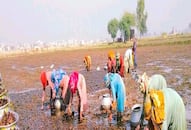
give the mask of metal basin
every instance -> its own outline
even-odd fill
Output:
[[[141,116],[142,114],[143,108],[141,104],[136,104],[132,107],[132,111],[130,121],[131,126],[135,127],[139,124],[141,120]]]

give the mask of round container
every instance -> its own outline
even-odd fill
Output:
[[[100,67],[99,66],[95,69],[98,71],[100,71]]]
[[[106,64],[104,67],[104,70],[107,70],[108,68]]]
[[[0,118],[3,116],[4,112],[8,112],[9,108],[8,106],[10,103],[10,99],[6,98],[1,98],[0,100],[7,99],[8,102],[2,106],[0,106]]]
[[[101,104],[103,109],[110,109],[111,105],[111,99],[109,94],[104,94],[102,99],[102,103]]]
[[[4,126],[0,125],[0,129],[3,130],[7,130],[16,129],[17,130],[18,128],[18,126],[16,126],[17,121],[18,123],[19,117],[18,113],[17,113],[13,111],[8,111],[12,113],[13,113],[14,117],[15,117],[15,121],[13,123],[6,125],[2,125]],[[1,116],[0,120],[2,118]]]
[[[56,98],[54,104],[55,108],[58,110],[62,109],[61,108],[61,102],[59,98]]]
[[[140,122],[143,109],[142,105],[140,104],[136,104],[132,107],[132,111],[130,121],[131,126],[136,127]]]

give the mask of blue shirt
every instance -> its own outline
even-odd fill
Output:
[[[63,77],[66,73],[62,70],[61,69],[59,70],[53,70],[52,74],[51,75],[51,80],[54,84],[54,88],[56,91],[56,96],[58,94],[59,86],[61,81]]]
[[[110,76],[111,83],[110,81],[110,84],[113,98],[113,100],[117,102],[117,111],[120,112],[124,112],[125,107],[126,93],[125,86],[123,81],[120,75],[116,73],[112,74]]]

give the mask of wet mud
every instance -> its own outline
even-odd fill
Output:
[[[129,122],[131,111],[131,107],[135,104],[141,104],[144,96],[139,92],[138,86],[134,80],[135,72],[126,75],[124,79],[123,79],[125,83],[127,96],[126,108],[124,114],[123,120],[121,123],[117,123],[116,118],[116,113],[114,113],[112,121],[108,121],[107,115],[100,114],[100,107],[103,94],[109,93],[108,91],[103,85],[103,78],[106,72],[104,66],[107,60],[107,52],[111,49],[92,49],[88,50],[59,51],[52,53],[43,53],[32,55],[25,54],[25,55],[17,57],[8,57],[0,60],[0,72],[2,76],[4,85],[8,91],[9,96],[11,100],[10,107],[19,114],[19,120],[17,124],[20,129],[29,130],[33,130],[37,129],[39,130],[78,129],[129,129]],[[191,54],[190,56],[191,45],[175,45],[171,46],[168,45],[164,46],[155,46],[137,47],[137,57],[138,67],[136,73],[141,75],[144,71],[150,76],[153,74],[162,74],[166,79],[169,87],[171,87],[177,91],[182,97],[186,107],[187,125],[189,130],[191,127],[191,76]],[[85,76],[86,80],[88,96],[88,103],[89,107],[85,114],[85,120],[79,122],[77,118],[77,101],[76,97],[74,98],[73,109],[75,113],[73,118],[63,116],[63,113],[57,113],[57,116],[51,116],[49,107],[49,88],[46,89],[47,97],[44,111],[41,110],[41,101],[42,87],[40,83],[40,73],[42,70],[41,66],[44,66],[44,70],[49,70],[49,68],[53,63],[56,68],[62,67],[69,75],[72,71],[77,70]],[[87,72],[82,61],[85,55],[90,55],[92,58],[92,66],[91,71]],[[123,55],[126,49],[127,48],[117,48],[112,50],[118,51]],[[97,67],[101,67],[99,71],[96,70]]]

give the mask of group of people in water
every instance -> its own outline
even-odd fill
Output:
[[[62,90],[61,93],[62,98],[65,99],[67,92],[71,93],[70,94],[69,101],[67,105],[68,106],[67,109],[68,114],[70,115],[72,114],[72,110],[71,108],[73,96],[76,92],[79,98],[79,119],[82,120],[83,118],[83,110],[84,112],[86,108],[87,110],[87,99],[86,82],[84,76],[80,73],[76,71],[73,72],[69,75],[61,69],[53,69],[53,71],[42,71],[40,76],[42,85],[43,85],[42,104],[41,110],[42,109],[44,109],[44,103],[46,95],[46,94],[45,90],[47,86],[50,86],[50,88],[52,91],[52,93],[51,98],[54,99],[58,94],[59,87]],[[67,90],[71,90],[69,91]]]
[[[107,68],[109,74],[109,72],[113,73],[117,73],[122,77],[124,77],[124,73],[130,72],[130,67],[131,69],[131,70],[135,70],[137,66],[137,59],[136,52],[137,44],[137,40],[135,37],[133,40],[133,44],[132,48],[127,49],[123,57],[123,55],[122,55],[118,52],[115,53],[113,50],[110,50],[108,53],[108,57]]]
[[[87,108],[87,98],[86,81],[84,76],[80,73],[76,71],[73,72],[69,75],[61,69],[54,69],[51,71],[42,71],[41,74],[40,79],[43,87],[42,98],[42,106],[41,108],[43,111],[44,107],[44,103],[46,95],[45,91],[47,86],[50,86],[51,92],[52,90],[51,98],[54,99],[58,94],[60,88],[61,92],[62,99],[69,98],[65,96],[68,94],[66,93],[70,93],[69,101],[67,105],[67,111],[68,115],[71,115],[72,113],[71,107],[72,103],[73,96],[76,92],[79,100],[79,109],[78,107],[79,113],[79,119],[83,121],[83,113]],[[104,77],[104,81],[105,85],[110,91],[112,95],[113,99],[112,105],[111,105],[113,110],[117,110],[121,116],[123,111],[124,113],[126,96],[125,86],[121,77],[118,73],[112,73],[108,72]],[[110,119],[112,119],[112,113],[110,113]]]
[[[186,129],[185,113],[185,109],[184,104],[180,96],[174,91],[168,88],[167,89],[166,81],[162,75],[156,75],[149,77],[144,75],[139,77],[139,81],[138,82],[140,86],[141,92],[144,94],[143,115],[145,115],[145,119],[149,120],[149,122],[152,122],[153,126],[147,128],[154,129],[162,129],[166,130],[171,128],[179,130],[183,130]],[[51,86],[50,87],[53,93],[50,98],[55,98],[58,93],[59,88],[62,90],[61,95],[64,100],[66,97],[67,93],[70,93],[69,101],[67,105],[67,111],[68,115],[72,114],[71,104],[72,106],[72,100],[75,93],[77,94],[79,101],[78,107],[79,117],[78,117],[81,122],[84,118],[84,112],[88,107],[87,98],[86,81],[84,76],[80,73],[76,71],[73,72],[69,75],[61,69],[54,69],[51,71],[42,71],[41,76],[41,80],[43,88],[42,101],[42,105],[41,109],[45,108],[44,107],[45,96],[46,96],[45,90],[47,86]],[[111,121],[113,111],[117,111],[117,116],[119,121],[121,121],[123,114],[125,110],[126,94],[126,88],[123,79],[125,71],[124,62],[123,58],[119,52],[114,53],[112,50],[108,54],[107,69],[107,73],[104,75],[103,80],[105,86],[109,91],[112,98],[111,111],[108,117]],[[91,56],[85,56],[83,61],[84,61],[87,71],[90,71],[91,65]],[[134,70],[137,66],[136,57],[136,42],[133,45],[132,51],[134,59]],[[177,108],[180,113],[176,115],[176,112],[171,110],[172,108]],[[174,95],[174,99],[170,99],[170,93],[173,97]],[[180,121],[175,120],[180,118]],[[177,103],[180,106],[176,106]]]
[[[65,99],[67,94],[68,92],[70,96],[68,99],[69,99],[67,106],[67,112],[69,115],[72,113],[71,108],[73,96],[76,92],[79,98],[79,109],[78,107],[79,113],[79,119],[83,121],[83,113],[87,108],[87,94],[85,77],[80,73],[76,71],[73,72],[69,75],[64,71],[60,68],[61,69],[54,69],[51,71],[42,71],[40,77],[41,82],[43,87],[42,98],[42,105],[41,109],[44,109],[44,103],[46,95],[45,91],[47,86],[50,86],[51,90],[51,94],[50,96],[53,100],[58,94],[59,89],[61,89],[61,95],[63,99]],[[125,106],[126,94],[124,82],[123,83],[122,77],[124,77],[124,61],[122,55],[121,56],[119,52],[114,53],[114,51],[110,51],[108,54],[107,71],[106,75],[104,77],[104,82],[106,87],[110,90],[110,94],[112,95],[113,99],[111,106],[112,111],[117,109],[118,114],[120,115],[124,112]],[[83,61],[85,65],[86,70],[90,72],[91,64],[91,56],[88,55],[84,57]],[[112,119],[112,113],[110,113],[109,118]]]

